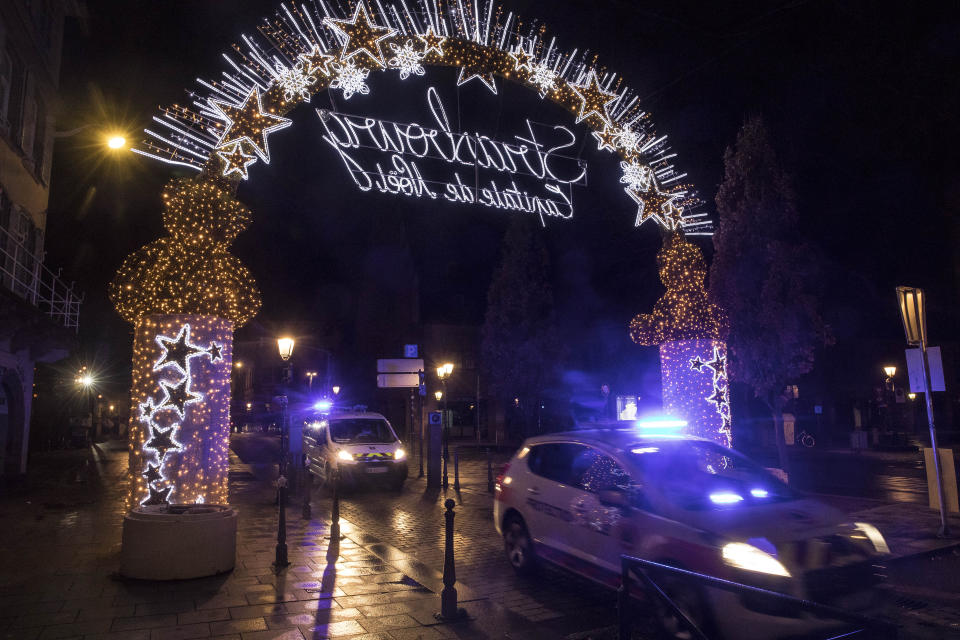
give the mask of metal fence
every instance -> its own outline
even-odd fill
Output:
[[[80,306],[84,297],[74,292],[74,283],[68,284],[60,278],[60,273],[54,273],[42,264],[42,257],[35,254],[18,238],[7,229],[0,226],[0,285],[49,316],[53,320],[67,328],[77,331]]]
[[[771,601],[791,608],[795,611],[806,611],[814,613],[823,618],[837,620],[851,625],[850,629],[838,637],[846,638],[856,637],[897,640],[897,626],[889,622],[849,612],[844,610],[780,593],[698,573],[626,555],[621,555],[621,584],[618,594],[618,623],[620,640],[629,640],[631,635],[630,598],[631,574],[636,574],[640,579],[640,585],[646,593],[661,602],[697,640],[709,640],[702,630],[678,607],[649,574],[649,570],[662,574],[670,574],[690,582]]]

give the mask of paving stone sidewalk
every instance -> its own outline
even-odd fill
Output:
[[[463,588],[461,603],[470,616],[464,623],[440,624],[433,616],[439,608],[438,596],[397,564],[369,550],[373,543],[359,530],[344,522],[344,539],[330,543],[328,522],[325,518],[299,519],[299,504],[289,507],[288,543],[291,566],[277,573],[272,566],[276,536],[276,513],[271,487],[242,466],[231,473],[231,497],[240,514],[237,566],[231,573],[208,578],[173,582],[137,581],[117,577],[127,462],[122,449],[111,451],[101,447],[86,468],[86,480],[69,485],[62,482],[42,483],[30,493],[9,495],[0,500],[0,515],[5,526],[0,531],[0,637],[18,640],[62,638],[144,640],[183,640],[209,638],[240,640],[346,638],[385,640],[449,638],[557,638]]]

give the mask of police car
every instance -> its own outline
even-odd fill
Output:
[[[503,539],[507,558],[517,573],[529,574],[544,560],[605,585],[619,587],[621,553],[849,609],[872,607],[881,568],[877,563],[890,551],[881,533],[867,522],[846,522],[842,512],[797,493],[760,466],[736,452],[706,440],[678,435],[675,430],[686,423],[671,420],[646,422],[631,428],[594,429],[559,433],[527,439],[497,479],[494,506],[495,527]],[[836,624],[763,601],[662,576],[658,584],[703,629],[730,638],[765,638],[804,634]],[[662,607],[660,620],[671,636],[685,637],[685,629]]]
[[[364,483],[386,484],[396,489],[401,489],[408,473],[406,453],[402,443],[386,418],[378,413],[354,410],[323,414],[305,424],[303,435],[303,449],[306,467],[325,484],[332,482],[338,470],[341,483],[349,486]]]

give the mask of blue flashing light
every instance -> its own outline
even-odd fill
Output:
[[[666,418],[649,418],[637,420],[636,424],[640,429],[649,430],[674,430],[681,429],[687,426],[687,421],[670,417]]]
[[[756,498],[766,498],[769,496],[769,492],[765,489],[759,488],[754,488],[750,490],[751,495]]]
[[[736,504],[744,500],[743,496],[730,492],[716,492],[709,495],[710,500],[715,504],[724,505]]]
[[[318,411],[323,412],[328,412],[332,408],[333,404],[331,400],[326,399],[322,399],[314,403],[313,408]]]

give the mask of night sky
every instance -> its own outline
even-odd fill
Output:
[[[746,116],[759,112],[766,119],[782,163],[795,177],[803,232],[824,264],[823,305],[838,342],[822,359],[822,368],[844,361],[844,375],[875,384],[881,362],[902,356],[902,335],[892,287],[900,283],[928,288],[931,341],[955,340],[960,276],[957,130],[960,24],[955,5],[929,3],[922,12],[891,3],[859,2],[652,3],[650,2],[504,2],[505,9],[546,24],[562,49],[588,49],[637,90],[661,133],[669,134],[680,168],[688,173],[710,213],[723,170],[722,156]],[[499,210],[416,201],[357,191],[330,149],[320,144],[321,125],[309,106],[293,111],[294,126],[271,136],[272,164],[256,163],[238,195],[254,212],[254,223],[232,249],[256,275],[265,303],[250,332],[267,331],[300,320],[314,320],[332,333],[350,319],[350,300],[397,286],[391,266],[403,262],[403,237],[419,281],[424,322],[482,323],[487,287],[509,214]],[[120,1],[89,1],[89,32],[68,28],[61,79],[63,100],[58,130],[106,120],[124,122],[134,132],[148,126],[157,106],[184,101],[196,77],[217,76],[225,65],[219,55],[277,7],[277,2],[184,1],[151,3]],[[610,155],[600,155],[591,139],[583,146],[590,186],[574,190],[575,220],[548,222],[546,233],[553,266],[557,307],[571,350],[571,369],[621,369],[624,384],[647,388],[658,374],[655,350],[631,346],[625,329],[630,316],[649,310],[661,292],[654,264],[660,234],[652,224],[634,230],[635,207],[618,186],[619,168]],[[80,319],[84,358],[103,363],[120,381],[129,361],[130,329],[111,309],[105,287],[126,255],[161,235],[159,191],[173,168],[138,157],[100,161],[83,135],[57,142],[47,233],[48,264],[65,272],[88,295]],[[521,131],[525,119],[572,126],[569,115],[524,87],[501,80],[497,99],[475,82],[456,90],[453,70],[428,69],[426,76],[401,82],[395,73],[370,75],[371,96],[335,100],[337,108],[403,122],[430,120],[423,100],[427,85],[437,85],[448,108],[459,101],[462,128],[503,139]],[[314,96],[313,107],[332,107],[326,92]],[[710,257],[709,238],[699,243]],[[587,131],[576,128],[581,144]]]

